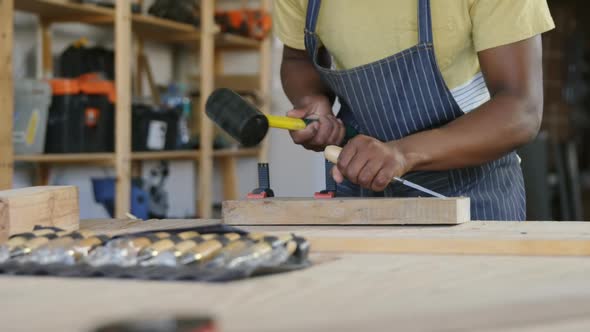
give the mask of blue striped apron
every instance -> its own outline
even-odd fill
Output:
[[[320,40],[316,32],[316,27],[322,0],[309,0],[306,19],[305,38],[306,49],[322,79],[338,97],[341,107],[338,115],[344,123],[357,129],[359,133],[385,141],[397,140],[414,133],[443,126],[464,114],[445,84],[435,58],[430,0],[418,0],[419,44],[413,47],[378,61],[347,70],[335,70],[321,66],[318,60]],[[506,220],[519,221],[525,219],[525,196],[523,178],[518,156],[513,152],[497,160],[475,167],[442,171],[424,171],[408,173],[404,178],[450,197],[471,197],[471,220]],[[337,185],[337,196],[354,196],[417,197],[424,194],[394,182],[382,193],[372,193],[349,182]]]

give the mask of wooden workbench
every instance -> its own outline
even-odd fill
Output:
[[[590,258],[493,255],[380,254],[355,246],[338,253],[332,241],[327,253],[314,253],[312,257],[316,264],[307,270],[224,284],[208,284],[173,282],[141,282],[124,280],[72,279],[15,277],[0,277],[0,331],[87,331],[96,325],[116,319],[158,314],[195,314],[210,313],[216,316],[222,331],[558,331],[590,331],[590,288],[587,283],[590,272]],[[343,247],[351,240],[372,238],[391,241],[420,238],[439,239],[511,240],[590,241],[590,224],[582,223],[471,223],[453,227],[245,227],[250,230],[273,232],[293,231],[310,239],[313,244],[321,245],[318,239],[342,239]],[[82,222],[82,228],[98,230],[114,234],[158,227],[179,227],[207,223],[199,221],[161,221],[156,223],[113,221]],[[391,248],[386,246],[378,250],[387,251]]]

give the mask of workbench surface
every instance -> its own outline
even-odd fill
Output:
[[[590,331],[590,257],[521,257],[505,255],[423,255],[360,253],[361,249],[354,247],[348,252],[314,253],[311,258],[317,263],[306,270],[223,284],[208,284],[181,282],[141,282],[129,280],[67,279],[44,277],[1,277],[0,282],[0,331],[88,331],[93,327],[114,320],[154,314],[196,314],[211,313],[216,317],[221,331],[528,331]],[[244,227],[251,230],[273,232],[293,231],[310,239],[319,238],[438,238],[511,239],[519,241],[525,238],[571,241],[590,241],[590,223],[472,223],[451,228],[407,227]],[[149,228],[174,227],[207,223],[199,221],[164,221],[154,222],[95,221],[82,223],[83,228],[115,233],[126,232]]]

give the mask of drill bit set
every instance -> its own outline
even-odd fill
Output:
[[[0,246],[0,273],[27,275],[51,275],[81,277],[122,277],[126,278],[210,281],[223,281],[245,278],[255,274],[263,274],[279,272],[302,268],[308,265],[309,244],[305,239],[291,234],[275,236],[259,233],[248,233],[236,228],[220,225],[220,226],[189,229],[148,232],[112,237],[88,231],[67,232],[59,229],[38,227],[32,232],[14,235],[5,243]]]

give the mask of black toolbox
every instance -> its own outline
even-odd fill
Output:
[[[177,146],[178,128],[178,124],[181,110],[177,109],[164,110],[148,104],[134,104],[132,111],[132,151],[152,151],[175,150]]]
[[[77,79],[55,79],[50,81],[53,92],[52,103],[49,111],[46,138],[45,153],[77,153],[110,152],[114,151],[114,116],[115,88],[113,82],[97,79],[92,76],[85,76]]]

